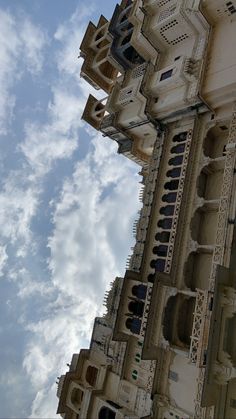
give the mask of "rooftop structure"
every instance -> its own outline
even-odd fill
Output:
[[[103,89],[107,96],[102,100],[89,96],[82,118],[118,144],[118,152],[137,163],[142,168],[143,184],[140,196],[143,205],[134,228],[136,242],[132,253],[128,259],[125,277],[115,279],[105,299],[107,310],[105,317],[95,319],[90,348],[73,356],[69,371],[60,378],[58,389],[59,404],[58,411],[65,419],[135,419],[145,418],[168,419],[236,419],[236,232],[235,228],[236,200],[236,55],[235,50],[236,26],[236,0],[123,0],[116,6],[110,22],[102,16],[96,26],[90,22],[81,45],[81,55],[84,59],[81,75],[94,87]]]

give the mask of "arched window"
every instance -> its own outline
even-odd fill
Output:
[[[180,180],[172,180],[170,181],[165,183],[164,188],[168,190],[174,190],[178,189],[179,181]]]
[[[177,197],[177,193],[175,192],[171,192],[162,196],[162,201],[164,202],[173,203],[175,202]]]
[[[185,148],[185,144],[183,143],[184,144],[179,144],[171,148],[171,153],[180,154],[184,152]]]
[[[171,169],[167,171],[166,176],[167,174],[167,177],[175,178],[179,178],[181,173],[181,167],[176,168],[178,167]]]
[[[137,298],[142,299],[144,300],[146,297],[147,288],[146,285],[140,284],[138,285],[134,285],[132,288],[132,294],[137,297]]]
[[[173,215],[174,213],[175,206],[173,205],[168,205],[166,206],[161,208],[160,210],[160,214],[168,216]]]
[[[163,243],[168,243],[170,238],[170,233],[168,232],[159,232],[161,233],[157,233],[155,236],[155,239],[160,242]]]
[[[150,264],[151,268],[155,269],[155,271],[160,272],[164,272],[165,266],[165,260],[163,259],[158,259],[156,260],[152,260]]]
[[[102,407],[99,412],[98,419],[115,419],[116,415],[116,413],[112,410],[107,407]]]
[[[131,332],[135,334],[139,334],[140,333],[141,325],[141,320],[138,318],[131,318],[129,317],[126,321],[126,326]]]
[[[182,164],[183,160],[183,155],[179,155],[181,156],[176,156],[170,159],[168,162],[169,165],[178,166]]]
[[[164,229],[171,229],[172,223],[172,218],[165,218],[163,219],[158,221],[158,227],[160,227]]]
[[[79,409],[81,405],[83,397],[83,391],[81,389],[74,387],[71,393],[71,403],[74,405],[76,409]]]
[[[136,353],[135,357],[135,361],[139,363],[140,363],[141,359],[141,357],[140,353]]]
[[[133,370],[132,373],[132,378],[135,380],[137,380],[138,376],[138,374],[137,370]]]
[[[144,308],[144,302],[138,301],[130,301],[128,305],[128,308],[131,313],[139,317],[142,317]]]
[[[153,249],[153,253],[158,255],[159,256],[165,257],[167,256],[168,246],[164,245],[158,245],[160,246],[155,246]]]
[[[186,141],[187,136],[187,132],[182,132],[174,136],[172,141],[175,142],[182,142]]]
[[[87,383],[91,385],[92,386],[94,386],[95,385],[98,373],[98,369],[97,368],[92,366],[88,366],[86,373],[86,379]]]

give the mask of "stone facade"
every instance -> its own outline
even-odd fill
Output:
[[[109,96],[102,100],[89,96],[82,118],[118,144],[118,152],[142,166],[143,183],[140,195],[142,208],[134,228],[136,243],[128,260],[125,278],[116,278],[106,296],[107,314],[95,319],[90,348],[74,355],[68,372],[60,378],[58,389],[58,414],[67,419],[117,419],[121,418],[196,419],[236,419],[236,239],[235,227],[236,201],[236,55],[235,51],[236,23],[236,0],[123,0],[116,8],[109,22],[102,15],[96,26],[90,22],[81,45],[81,55],[84,59],[81,75],[94,87],[103,89]]]

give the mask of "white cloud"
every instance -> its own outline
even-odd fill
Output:
[[[25,125],[25,140],[18,146],[18,150],[21,151],[26,160],[20,169],[10,172],[8,176],[2,181],[3,185],[0,195],[0,215],[1,235],[14,243],[18,240],[18,247],[15,254],[19,257],[24,257],[27,253],[28,245],[33,246],[32,239],[31,224],[33,217],[37,214],[38,206],[40,202],[40,196],[42,192],[42,181],[47,173],[52,169],[54,163],[61,159],[70,158],[78,145],[78,129],[81,124],[80,117],[82,108],[80,100],[75,96],[58,87],[53,89],[53,101],[49,103],[47,111],[48,115],[48,122],[44,124],[37,122],[27,122]]]
[[[56,205],[53,221],[55,225],[54,235],[50,238],[49,243],[52,256],[50,265],[53,275],[53,282],[65,292],[71,295],[85,291],[90,298],[99,291],[98,284],[101,284],[102,294],[105,286],[121,268],[120,258],[122,253],[119,244],[123,241],[132,218],[137,209],[136,200],[130,203],[129,196],[137,196],[138,188],[137,179],[134,175],[134,168],[129,162],[115,154],[115,148],[110,140],[105,140],[99,135],[93,143],[95,149],[89,153],[83,162],[77,164],[72,178],[65,181],[60,200]],[[70,277],[70,283],[63,281],[66,277]],[[114,254],[117,249],[118,255]]]
[[[78,129],[81,124],[80,118],[81,110],[81,103],[78,97],[69,93],[64,89],[58,88],[53,89],[53,102],[50,102],[48,106],[48,114],[49,122],[44,125],[37,123],[28,122],[25,126],[25,132],[26,134],[25,141],[21,144],[20,149],[24,154],[28,162],[37,176],[44,176],[51,168],[54,161],[60,159],[71,157],[72,154],[78,146]]]
[[[0,60],[1,64],[0,69],[0,134],[6,134],[9,123],[11,120],[16,98],[12,92],[12,89],[17,80],[21,77],[23,71],[27,70],[34,74],[39,72],[42,67],[43,59],[42,51],[46,41],[46,38],[41,29],[36,26],[25,16],[23,20],[18,20],[9,13],[0,9],[0,42],[1,46],[0,53]]]
[[[54,229],[49,241],[51,256],[49,263],[52,283],[58,298],[48,306],[48,311],[44,320],[29,324],[26,329],[34,333],[24,360],[24,367],[36,392],[36,397],[32,406],[31,417],[42,417],[48,407],[48,398],[44,391],[45,387],[55,379],[55,374],[59,375],[65,371],[65,363],[70,361],[72,354],[79,351],[90,337],[92,324],[95,316],[101,313],[101,304],[104,292],[111,280],[123,273],[128,245],[131,241],[130,233],[132,221],[139,206],[137,202],[138,189],[136,171],[132,164],[128,161],[115,154],[115,148],[111,141],[105,140],[100,135],[92,141],[93,147],[84,160],[77,163],[72,177],[65,180],[61,192],[59,199],[52,204],[54,209],[53,217]],[[54,404],[48,414],[53,415]]]
[[[9,91],[11,86],[13,82],[14,74],[16,70],[16,66],[15,62],[16,58],[16,51],[19,51],[20,42],[14,27],[14,19],[7,13],[0,10],[0,45],[1,43],[0,58],[1,63],[0,70],[0,134],[5,133],[8,117],[11,116],[12,110],[15,102],[15,98]]]
[[[94,6],[90,4],[84,5],[80,4],[72,15],[70,19],[66,22],[58,27],[53,37],[63,45],[60,51],[57,56],[57,62],[59,70],[69,75],[73,76],[77,79],[79,83],[81,82],[79,72],[79,68],[81,63],[76,59],[79,53],[79,49],[85,30],[87,24],[87,20],[94,10]]]
[[[21,171],[16,171],[9,175],[7,179],[3,183],[2,191],[0,194],[0,215],[1,235],[3,238],[8,240],[13,244],[18,241],[19,250],[22,256],[25,254],[24,247],[29,242],[31,238],[30,223],[33,216],[35,215],[38,201],[38,195],[39,189],[37,190],[25,182],[24,175]]]
[[[30,417],[30,418],[34,419],[37,418],[41,419],[44,418],[48,418],[52,419],[58,417],[56,414],[55,409],[55,404],[56,406],[58,400],[56,396],[57,388],[56,383],[51,386],[43,389],[38,392],[32,406],[32,413]]]
[[[12,280],[20,282],[19,290],[17,296],[22,299],[31,298],[39,298],[39,296],[49,297],[49,296],[53,291],[52,287],[45,280],[45,278],[41,278],[39,279],[32,275],[33,274],[23,267],[11,272],[11,278]]]
[[[24,51],[26,62],[27,69],[32,73],[36,74],[41,71],[44,59],[43,54],[43,50],[47,41],[47,39],[45,35],[40,28],[33,25],[31,21],[26,18],[23,22],[19,33],[22,44],[22,48]]]
[[[8,256],[6,250],[6,246],[1,246],[0,244],[0,277],[3,276],[3,270],[5,265],[6,265],[8,258]]]
[[[28,342],[24,356],[23,367],[35,395],[31,410],[31,418],[55,417],[56,403],[55,375],[65,372],[65,364],[70,361],[72,354],[88,343],[94,317],[102,312],[101,306],[104,290],[114,277],[124,272],[127,249],[131,241],[131,224],[139,206],[137,202],[138,188],[137,168],[126,159],[116,154],[116,144],[98,135],[92,139],[90,150],[86,157],[75,164],[72,159],[73,153],[78,148],[78,134],[82,135],[80,116],[83,108],[86,94],[90,89],[79,78],[79,64],[76,58],[83,31],[83,17],[88,11],[79,7],[69,21],[59,27],[55,34],[55,38],[61,47],[61,51],[57,55],[57,63],[60,80],[55,77],[52,92],[53,98],[45,111],[46,122],[29,121],[25,122],[25,137],[18,147],[18,153],[21,159],[21,167],[9,174],[3,182],[3,187],[0,196],[0,216],[1,234],[14,248],[18,264],[9,271],[9,278],[19,285],[17,301],[22,306],[34,298],[35,304],[44,299],[41,319],[29,320],[25,311],[18,320],[27,332]],[[55,161],[68,158],[74,166],[73,175],[64,180],[60,193],[51,204],[53,229],[48,241],[51,255],[47,264],[51,275],[50,280],[34,278],[32,271],[24,266],[24,258],[32,254],[37,238],[32,232],[32,221],[38,212],[45,176],[54,166]],[[4,14],[4,22],[13,39],[4,48],[6,55],[3,73],[0,68],[0,82],[5,83],[5,97],[2,107],[0,98],[0,128],[5,129],[6,104],[13,84],[13,72],[7,75],[7,70],[10,64],[24,45],[24,57],[27,69],[35,74],[42,68],[42,58],[41,53],[45,40],[30,22],[22,24],[18,37],[15,32],[16,22],[9,14]],[[0,249],[0,266],[6,266],[7,260],[4,251]],[[35,40],[39,36],[39,49]]]

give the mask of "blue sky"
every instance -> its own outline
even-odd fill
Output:
[[[96,21],[101,13],[110,17],[115,4],[112,0],[95,2],[55,0],[0,0],[0,139],[1,143],[0,166],[1,181],[0,200],[0,339],[1,346],[0,418],[54,418],[57,406],[55,378],[65,371],[73,353],[88,345],[93,318],[102,312],[103,294],[111,280],[124,273],[125,263],[132,241],[132,223],[138,211],[139,168],[123,157],[116,154],[116,146],[111,140],[102,138],[98,133],[84,124],[80,118],[87,96],[92,90],[79,76],[81,63],[77,58],[82,37],[89,19]]]

